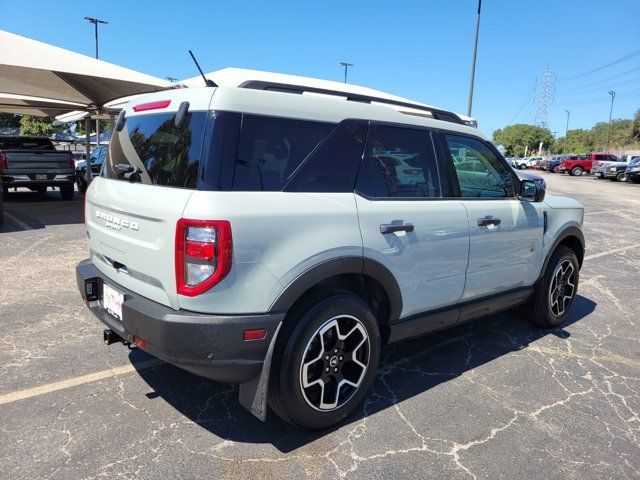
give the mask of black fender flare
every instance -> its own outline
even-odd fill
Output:
[[[377,261],[366,257],[350,256],[343,256],[324,261],[310,268],[301,274],[286,286],[269,308],[270,313],[288,311],[301,296],[307,291],[321,282],[335,276],[346,274],[359,274],[371,277],[381,285],[387,296],[390,307],[390,321],[394,321],[400,317],[403,305],[401,290],[393,274],[383,265]]]
[[[581,246],[583,254],[584,256],[585,244],[584,233],[576,226],[572,225],[562,230],[556,237],[543,263],[538,279],[539,282],[544,275],[550,260],[554,252],[560,244],[566,239],[570,237],[576,237]],[[579,256],[579,263],[581,268],[584,259]]]

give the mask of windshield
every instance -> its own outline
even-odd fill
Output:
[[[629,163],[629,165],[636,165],[640,164],[640,157],[633,157]]]
[[[111,179],[139,181],[146,184],[196,189],[197,179],[205,126],[208,116],[207,112],[189,112],[180,126],[175,125],[175,113],[149,114],[128,117],[122,130],[113,135],[106,157],[104,171],[104,176]]]

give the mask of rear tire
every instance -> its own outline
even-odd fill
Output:
[[[526,169],[527,169],[527,165],[526,164],[522,164],[518,167],[523,170]]]
[[[574,176],[581,176],[583,172],[583,170],[581,167],[575,166],[571,171],[571,175]]]
[[[84,171],[81,171],[76,174],[76,184],[79,192],[84,193],[86,192],[88,186]]]
[[[543,328],[554,328],[563,324],[570,315],[577,293],[579,281],[579,263],[575,252],[567,246],[561,245],[554,252],[530,302],[526,310],[530,312],[529,319],[533,324]]]
[[[269,391],[269,404],[276,414],[286,421],[295,425],[317,429],[323,429],[340,422],[356,409],[373,385],[379,361],[381,343],[378,324],[369,306],[359,297],[348,292],[324,290],[317,292],[289,312],[278,337],[273,360]]]
[[[65,185],[60,187],[60,193],[63,200],[72,200],[74,196],[74,186],[73,184],[71,185]]]

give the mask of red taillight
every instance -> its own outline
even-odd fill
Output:
[[[2,152],[0,152],[0,169],[8,169],[8,167],[6,153]]]
[[[75,169],[75,163],[73,155],[71,152],[69,152],[70,168]]]
[[[230,223],[226,221],[218,221],[179,219],[176,228],[175,257],[176,287],[179,294],[187,296],[196,296],[210,289],[222,280],[230,272],[232,261],[232,237]]]
[[[150,110],[161,109],[165,108],[169,106],[172,100],[161,100],[159,101],[155,101],[137,105],[132,108],[136,112],[146,111]]]
[[[605,162],[598,162],[598,167],[602,167],[604,163]]]
[[[138,346],[139,348],[146,349],[147,347],[147,343],[143,340],[135,336],[133,338],[134,344]]]

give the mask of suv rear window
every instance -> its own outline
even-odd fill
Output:
[[[114,179],[125,179],[124,174],[128,172],[122,167],[131,166],[137,170],[133,178],[147,184],[196,189],[197,185],[198,172],[205,128],[208,112],[189,112],[179,128],[175,124],[175,113],[149,114],[128,117],[122,130],[113,134],[105,162],[104,177]]]
[[[0,150],[22,149],[29,150],[53,150],[54,148],[52,142],[46,138],[34,138],[6,137],[4,138],[0,137]]]

